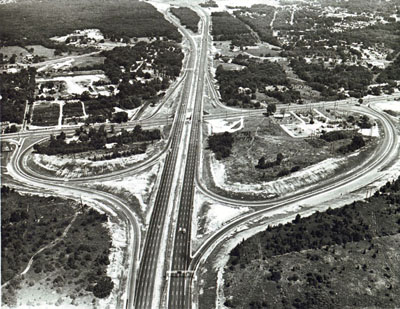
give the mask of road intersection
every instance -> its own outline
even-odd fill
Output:
[[[363,186],[372,180],[371,176],[397,158],[398,141],[396,129],[390,117],[371,108],[356,106],[343,101],[318,103],[311,105],[284,105],[287,111],[322,106],[337,106],[337,108],[350,108],[364,114],[376,117],[382,125],[384,136],[376,152],[366,161],[356,169],[301,192],[273,200],[255,201],[239,201],[223,197],[209,190],[204,184],[198,172],[198,164],[201,160],[202,120],[212,119],[257,116],[265,111],[244,111],[230,108],[220,114],[203,115],[204,87],[212,87],[215,101],[220,103],[208,73],[209,17],[198,7],[192,6],[202,18],[202,30],[200,35],[194,35],[179,25],[182,32],[190,44],[190,50],[183,75],[171,92],[179,91],[179,101],[169,139],[163,151],[135,167],[103,176],[97,176],[71,180],[67,183],[62,179],[47,177],[26,168],[24,160],[31,150],[33,144],[26,138],[34,136],[37,141],[52,134],[57,134],[61,129],[27,131],[3,136],[1,140],[19,140],[20,145],[12,156],[9,173],[21,183],[75,198],[83,197],[89,201],[93,195],[107,207],[118,213],[121,219],[128,221],[131,227],[130,236],[131,260],[126,288],[128,297],[119,300],[119,306],[129,308],[159,308],[162,304],[159,291],[163,284],[167,284],[167,298],[165,308],[192,308],[191,290],[194,283],[193,278],[195,273],[213,249],[238,227],[270,211],[280,209],[307,199],[316,198],[321,199],[341,190]],[[80,183],[107,177],[120,177],[127,173],[137,173],[158,162],[161,158],[165,158],[159,188],[157,192],[144,244],[141,244],[141,232],[136,216],[125,202],[108,193],[83,188]],[[237,206],[260,207],[257,211],[233,220],[208,238],[196,252],[192,252],[191,243],[191,233],[193,200],[196,188],[214,200]],[[149,118],[135,120],[125,125],[117,125],[116,127],[132,128],[138,124],[147,127],[163,125],[168,118],[156,116],[158,110]],[[167,257],[163,254],[170,231],[174,236],[169,269],[164,269],[164,262]],[[184,172],[182,186],[176,183],[178,172],[182,168]],[[170,217],[176,207],[177,218]],[[370,104],[383,99],[370,99]],[[176,194],[180,203],[174,204]],[[62,131],[72,132],[76,129],[72,128]],[[162,282],[165,275],[166,281]]]

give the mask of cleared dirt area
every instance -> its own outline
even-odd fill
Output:
[[[106,159],[114,153],[114,149],[105,149],[97,150],[96,153],[92,151],[75,154],[65,155],[53,155],[53,156],[34,153],[28,157],[27,163],[30,168],[45,175],[69,178],[83,177],[85,176],[100,175],[127,168],[138,164],[160,152],[165,146],[165,140],[162,140],[153,144],[148,144],[145,153],[111,159]],[[131,149],[137,148],[137,145],[130,145],[125,147],[127,151]]]

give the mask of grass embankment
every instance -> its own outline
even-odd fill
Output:
[[[385,308],[398,307],[400,303],[398,295],[400,291],[399,282],[400,267],[398,263],[399,254],[396,250],[400,240],[400,178],[392,183],[388,183],[366,201],[360,201],[334,210],[330,209],[323,213],[318,212],[307,218],[297,217],[292,223],[270,227],[265,231],[254,236],[243,242],[231,251],[229,261],[225,271],[224,293],[227,298],[225,305],[231,308],[313,308],[374,307]]]
[[[111,239],[108,229],[104,224],[107,220],[107,215],[101,214],[85,205],[81,206],[71,200],[67,200],[55,197],[44,197],[21,194],[3,185],[1,194],[2,200],[1,214],[2,220],[2,228],[1,232],[2,250],[1,254],[2,264],[1,272],[2,284],[10,282],[2,291],[2,304],[15,305],[19,287],[24,284],[32,288],[36,283],[43,292],[56,293],[62,296],[69,296],[73,299],[83,296],[93,295],[100,298],[107,297],[113,288],[112,280],[106,275],[107,266],[110,262],[108,258],[111,246]],[[29,269],[24,275],[20,274],[30,265]]]

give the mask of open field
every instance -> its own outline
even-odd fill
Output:
[[[203,176],[209,187],[223,195],[239,197],[243,194],[252,199],[280,196],[286,194],[307,184],[315,183],[333,175],[360,164],[375,148],[379,134],[378,127],[373,125],[372,129],[361,130],[353,124],[348,123],[346,127],[342,127],[342,116],[337,114],[336,120],[327,121],[319,114],[315,112],[306,116],[288,115],[283,119],[267,117],[261,117],[244,120],[243,127],[234,121],[228,122],[225,128],[218,127],[216,123],[211,122],[205,130],[208,134],[228,131],[232,132],[233,140],[232,155],[217,161],[209,149],[205,150],[205,163],[203,171]],[[353,151],[354,155],[347,157],[346,153],[348,145],[352,144],[354,136],[358,135],[357,131],[364,134],[363,139],[366,145],[361,151]],[[346,134],[335,140],[330,139],[325,140],[319,136],[324,132],[345,130]],[[308,123],[312,117],[313,124]],[[333,119],[333,115],[326,113]],[[353,120],[357,123],[357,116]],[[229,131],[229,125],[233,127]],[[207,143],[205,138],[205,148]]]
[[[254,47],[246,48],[245,51],[247,53],[257,57],[275,57],[280,55],[280,49],[274,46],[264,43],[262,44],[257,44],[257,47]]]
[[[74,59],[74,60],[71,65],[71,69],[74,70],[79,70],[84,69],[88,67],[96,66],[100,66],[104,64],[105,57],[97,56],[87,56],[85,57],[81,57]]]

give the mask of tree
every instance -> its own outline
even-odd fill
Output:
[[[282,153],[278,153],[277,155],[276,162],[277,166],[278,164],[279,166],[282,161],[284,157]]]
[[[266,162],[266,161],[264,156],[262,156],[259,160],[257,166],[255,167],[261,167],[261,168],[265,166]]]
[[[84,91],[81,95],[81,100],[84,101],[88,101],[90,99],[90,95],[89,91]]]
[[[268,103],[267,108],[267,112],[270,114],[274,114],[276,111],[276,104],[274,103]]]
[[[125,112],[118,112],[113,115],[112,121],[118,123],[127,122],[128,120],[128,114]]]
[[[109,296],[114,286],[114,284],[111,278],[107,276],[102,276],[97,282],[93,289],[93,293],[95,297],[100,298],[105,298]]]
[[[294,220],[293,219],[293,223],[297,224],[298,223],[300,222],[301,218],[300,214],[297,214]]]

